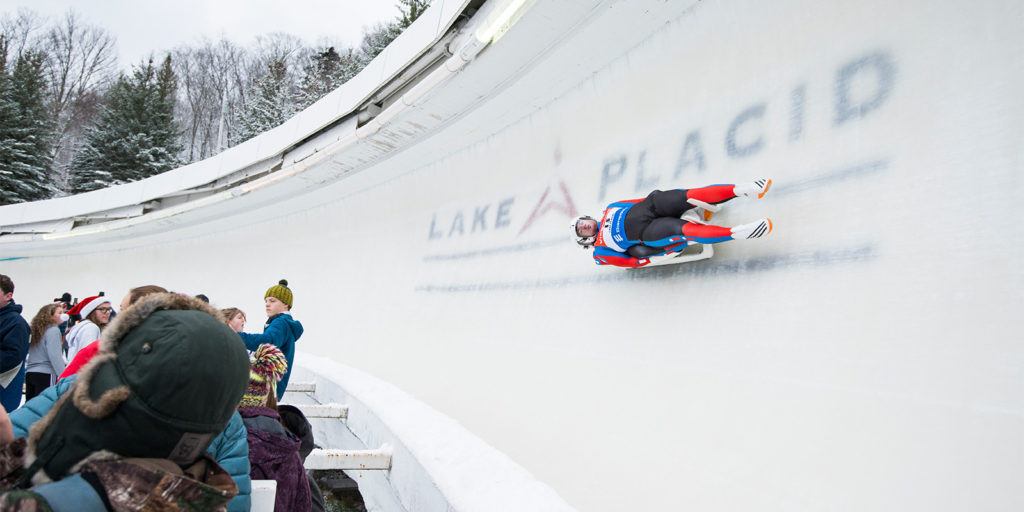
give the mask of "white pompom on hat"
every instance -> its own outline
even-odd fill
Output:
[[[111,303],[105,296],[94,296],[83,299],[67,313],[72,315],[77,314],[83,319],[87,318],[91,312],[104,303]]]

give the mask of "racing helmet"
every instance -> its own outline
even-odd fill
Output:
[[[570,222],[570,226],[572,230],[572,238],[579,246],[585,249],[590,248],[596,243],[596,233],[592,236],[583,236],[577,231],[578,222],[585,220],[592,220],[597,222],[597,220],[589,216],[582,216]],[[597,229],[601,229],[599,225]]]

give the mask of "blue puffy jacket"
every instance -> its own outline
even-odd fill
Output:
[[[239,489],[239,494],[228,503],[228,512],[249,512],[251,504],[251,491],[250,468],[248,454],[247,432],[240,416],[236,410],[225,428],[212,442],[207,451],[232,477]],[[51,409],[57,400],[69,389],[76,376],[72,375],[59,381],[19,408],[9,414],[16,437],[27,437],[28,429]]]

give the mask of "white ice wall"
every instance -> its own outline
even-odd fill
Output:
[[[231,227],[142,247],[127,242],[122,250],[0,262],[0,269],[18,282],[17,298],[32,310],[59,293],[102,289],[115,296],[147,282],[211,296],[220,306],[242,306],[258,330],[263,290],[284,276],[295,290],[295,315],[307,328],[299,349],[338,360],[388,381],[453,418],[522,465],[580,510],[1018,510],[1024,507],[1024,356],[1016,319],[1022,305],[1020,182],[1024,77],[1024,3],[1004,1],[960,2],[763,2],[738,0],[706,2],[604,2],[565,29],[565,35],[443,132],[347,179],[234,219]],[[712,261],[636,271],[597,267],[567,239],[567,221],[579,212],[595,215],[611,200],[644,196],[649,190],[741,181],[771,176],[776,184],[764,200],[734,200],[716,220],[729,225],[771,215],[776,230],[765,239],[719,245]],[[510,32],[463,73],[514,50],[551,25],[551,4],[539,1]]]

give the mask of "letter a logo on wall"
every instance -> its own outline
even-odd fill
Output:
[[[567,188],[563,182],[559,181],[557,190],[552,195],[552,187],[550,184],[544,191],[535,207],[532,210],[528,218],[517,235],[518,236],[530,228],[535,221],[553,209],[564,214],[568,217],[573,217],[578,214]],[[558,192],[561,191],[560,198]]]

